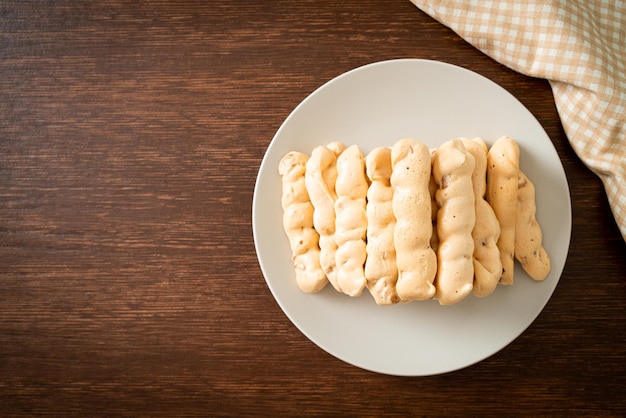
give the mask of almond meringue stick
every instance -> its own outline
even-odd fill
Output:
[[[340,291],[336,276],[336,263],[335,259],[337,247],[335,239],[335,202],[337,198],[335,190],[335,184],[337,177],[337,170],[336,165],[337,155],[327,147],[319,146],[312,151],[311,156],[306,164],[305,183],[312,204],[314,208],[313,219],[314,226],[320,236],[319,242],[320,252],[320,264],[329,281],[336,290]]]
[[[535,189],[533,184],[523,172],[519,170],[517,207],[516,218],[515,251],[515,257],[520,263],[522,267],[531,278],[538,281],[545,279],[551,268],[551,259],[542,245],[542,232],[539,224],[536,219]]]
[[[497,241],[500,234],[500,226],[492,208],[485,199],[486,189],[487,155],[488,149],[484,141],[479,138],[469,139],[463,138],[463,143],[468,152],[474,157],[475,165],[472,177],[472,183],[474,192],[476,221],[472,234],[474,245],[473,261],[474,267],[474,279],[473,294],[479,297],[489,296],[496,288],[502,273],[502,264],[500,258],[500,252],[497,246]]]
[[[337,197],[335,204],[335,238],[337,245],[336,258],[338,287],[346,294],[353,297],[360,296],[366,285],[366,280],[364,272],[364,266],[366,258],[366,233],[368,224],[366,212],[366,198],[368,187],[368,182],[365,171],[363,154],[358,146],[352,145],[343,151],[337,160],[337,178],[335,186]]]
[[[439,208],[437,216],[437,225],[439,244],[437,252],[438,266],[436,280],[437,298],[440,304],[445,305],[457,303],[471,293],[473,286],[474,272],[473,261],[474,241],[472,237],[472,231],[475,225],[475,208],[474,193],[472,185],[472,176],[475,164],[473,156],[466,150],[461,140],[455,139],[446,142],[440,146],[434,154],[433,165],[433,176],[438,187],[436,197]]]
[[[393,188],[392,208],[396,221],[394,232],[394,240],[398,273],[396,288],[398,295],[402,301],[423,300],[434,298],[435,293],[434,281],[437,267],[436,255],[430,245],[432,229],[431,197],[429,191],[429,185],[431,169],[430,149],[417,140],[407,138],[399,141],[393,145],[391,154],[392,164],[391,184]]]
[[[367,194],[367,201],[366,210],[368,222],[366,252],[367,256],[365,264],[365,276],[367,280],[367,287],[378,305],[387,305],[397,303],[399,299],[396,292],[397,273],[394,239],[395,218],[393,214],[392,201],[393,192],[390,182],[390,178],[392,170],[391,163],[391,150],[386,147],[379,147],[367,154],[365,161],[367,174],[370,184]]]
[[[514,277],[514,256],[518,183],[519,161],[520,152],[517,143],[511,138],[505,136],[497,140],[489,149],[487,159],[488,163],[487,172],[487,200],[493,209],[500,225],[501,232],[497,242],[503,269],[499,284],[513,285]]]
[[[305,183],[305,173],[308,156],[302,153],[293,151],[285,155],[279,163],[279,173],[282,177],[282,194],[281,203],[283,210],[283,227],[290,243],[297,284],[302,291],[312,293],[320,291],[328,282],[320,264],[319,233],[314,229],[313,220],[314,209],[309,197]]]

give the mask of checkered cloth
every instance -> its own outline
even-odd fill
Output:
[[[523,74],[549,80],[561,120],[571,145],[581,159],[603,182],[614,215],[623,237],[626,241],[626,1],[615,0],[410,0],[419,8],[453,30],[474,46],[497,61]]]

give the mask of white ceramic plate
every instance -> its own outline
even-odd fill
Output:
[[[256,249],[261,268],[271,292],[286,315],[301,332],[317,345],[339,359],[367,370],[386,374],[415,376],[445,373],[474,364],[501,350],[519,336],[536,318],[549,300],[560,278],[569,248],[571,228],[571,207],[568,185],[562,164],[549,138],[533,115],[512,95],[491,81],[466,69],[439,62],[411,59],[377,62],[348,72],[322,86],[303,101],[284,122],[269,145],[258,174],[253,201],[253,230]],[[306,294],[297,289],[288,241],[282,229],[281,180],[276,169],[282,156],[293,149],[309,154],[315,146],[341,141],[348,145],[358,144],[365,154],[377,146],[389,146],[401,138],[413,137],[433,148],[454,137],[481,137],[490,145],[503,134],[515,138],[521,149],[521,168],[536,185],[537,217],[543,229],[544,245],[552,259],[552,270],[544,282],[533,282],[516,263],[514,286],[500,286],[487,299],[469,296],[456,305],[441,307],[436,300],[378,307],[366,290],[358,299],[337,293],[330,284],[318,294]]]

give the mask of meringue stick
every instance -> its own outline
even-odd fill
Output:
[[[364,272],[364,266],[366,258],[366,233],[368,224],[366,212],[366,198],[368,187],[368,181],[366,177],[363,154],[357,145],[352,145],[343,151],[337,160],[337,178],[335,186],[337,197],[335,204],[335,239],[338,246],[336,254],[337,276],[338,284],[342,291],[352,297],[359,296],[367,284]]]
[[[336,290],[340,291],[336,277],[336,265],[335,258],[337,247],[335,240],[335,212],[334,205],[337,198],[335,190],[335,184],[337,177],[336,161],[337,157],[335,153],[326,147],[319,146],[312,150],[311,156],[306,164],[305,183],[311,202],[314,208],[313,217],[313,224],[320,236],[319,240],[320,254],[320,264],[329,281]]]
[[[518,178],[518,188],[516,220],[515,245],[515,257],[520,263],[522,267],[531,278],[538,281],[544,280],[548,274],[551,268],[551,259],[542,245],[542,233],[541,228],[536,219],[536,212],[535,189],[534,185],[522,171],[519,171]]]
[[[365,158],[366,173],[370,181],[370,185],[367,194],[367,201],[366,210],[368,222],[366,251],[365,274],[368,289],[378,305],[388,305],[397,303],[399,299],[396,292],[397,271],[395,251],[393,239],[394,235],[395,219],[393,214],[392,201],[393,191],[390,183],[391,169],[391,149],[384,147],[380,147],[371,151]]]
[[[500,225],[501,232],[497,242],[503,269],[499,283],[505,285],[513,285],[514,277],[514,255],[518,185],[519,159],[520,152],[517,143],[511,138],[504,136],[496,141],[488,151],[487,162],[487,190],[486,194],[487,200],[493,209]]]
[[[394,240],[398,273],[396,288],[398,295],[402,301],[421,300],[432,299],[435,294],[434,280],[437,268],[436,254],[430,246],[432,231],[431,199],[428,186],[431,174],[431,158],[429,149],[419,141],[412,139],[401,139],[393,145],[391,153],[392,165],[391,184],[393,188],[392,208],[396,221],[394,232]]]
[[[469,139],[463,138],[463,143],[467,151],[474,157],[475,165],[472,177],[472,182],[474,193],[476,221],[472,234],[474,245],[473,261],[474,267],[474,278],[473,295],[483,297],[490,295],[496,288],[502,273],[502,264],[500,258],[500,252],[496,244],[500,234],[500,226],[492,208],[485,199],[486,189],[487,155],[488,149],[484,141],[479,138]]]
[[[455,139],[446,142],[439,147],[435,153],[433,163],[433,176],[438,187],[436,197],[439,208],[437,216],[437,226],[439,238],[439,244],[437,253],[438,265],[436,280],[436,297],[441,305],[447,305],[456,303],[466,297],[473,290],[474,270],[473,261],[474,241],[471,235],[475,225],[475,202],[472,184],[472,176],[475,164],[473,156],[466,150],[461,140]]]
[[[312,293],[320,291],[328,282],[320,264],[319,233],[314,229],[313,222],[314,208],[310,201],[305,182],[305,173],[308,156],[299,152],[289,152],[281,160],[279,164],[279,173],[282,177],[282,192],[281,203],[283,210],[283,227],[290,244],[297,285],[303,292]]]

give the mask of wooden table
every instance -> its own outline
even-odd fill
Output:
[[[626,415],[626,248],[613,219],[601,183],[574,154],[563,131],[547,81],[519,75],[485,56],[405,0],[293,1],[191,1],[125,2],[108,0],[37,2],[10,0],[0,3],[0,414],[8,416],[51,414],[59,416],[356,415],[557,414]],[[568,260],[555,294],[539,317],[517,340],[493,356],[473,366],[444,375],[411,378],[380,375],[348,365],[318,348],[293,326],[270,294],[259,267],[253,243],[251,207],[256,174],[270,139],[291,110],[314,89],[343,72],[367,63],[394,58],[423,58],[449,62],[483,74],[514,94],[538,119],[556,146],[569,180],[573,211],[573,230]]]

